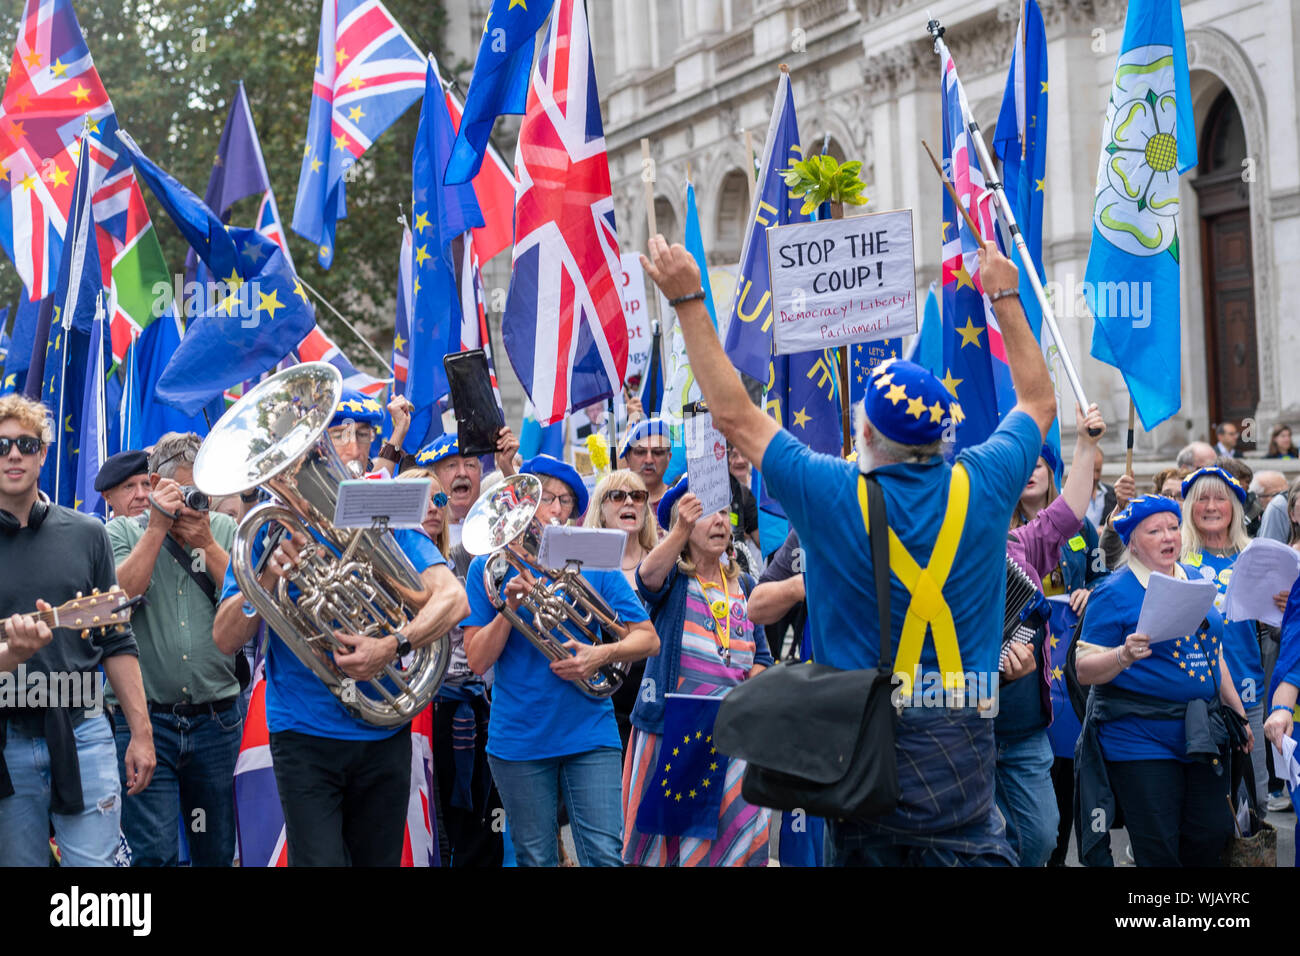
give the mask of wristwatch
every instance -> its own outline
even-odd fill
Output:
[[[395,464],[399,463],[401,459],[401,453],[395,446],[388,442],[385,442],[379,451],[378,458],[389,461]]]
[[[397,654],[398,658],[403,658],[410,654],[413,649],[409,640],[399,631],[393,634],[397,641]]]

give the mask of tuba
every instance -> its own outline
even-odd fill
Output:
[[[248,392],[221,417],[199,449],[193,470],[196,487],[211,496],[228,496],[261,487],[275,499],[252,509],[239,525],[229,557],[241,591],[299,660],[318,677],[353,716],[377,726],[395,727],[409,722],[435,695],[449,663],[449,643],[446,636],[385,667],[386,680],[355,681],[333,663],[332,651],[346,648],[332,634],[336,628],[377,639],[407,626],[431,595],[415,569],[387,529],[338,529],[332,524],[340,482],[351,478],[326,432],[342,391],[341,373],[327,362],[304,363],[272,375]],[[261,586],[253,560],[253,544],[261,530],[274,521],[309,541],[289,579],[279,578],[274,593]],[[290,579],[299,593],[295,601],[288,594]]]
[[[466,517],[462,532],[462,544],[471,555],[489,555],[484,570],[485,589],[497,610],[550,660],[559,662],[573,655],[563,646],[569,635],[561,639],[553,633],[563,624],[568,623],[577,636],[595,645],[620,641],[627,631],[604,600],[581,575],[577,563],[555,571],[542,566],[539,555],[543,527],[535,515],[542,495],[542,483],[532,474],[519,474],[498,483],[483,492]],[[619,689],[630,667],[625,661],[604,666],[591,678],[570,681],[589,697],[607,698]],[[531,613],[528,618],[510,609],[501,592],[511,566],[518,572],[528,571],[538,581],[522,598],[519,611],[526,609]]]

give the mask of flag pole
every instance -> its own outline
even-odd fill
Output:
[[[979,126],[971,114],[963,87],[958,84],[960,106],[970,138],[978,153],[981,167],[986,179],[986,187],[994,196],[998,215],[1010,233],[1041,309],[1043,320],[1057,345],[1059,358],[1080,407],[1086,410],[1089,405],[1082,383],[1059,328],[1054,312],[1015,218],[1001,181],[996,178],[994,166]],[[927,29],[934,39],[934,52],[942,58],[951,57],[942,36],[946,30],[938,19],[929,19]],[[966,215],[964,207],[958,201],[957,206]],[[974,235],[983,236],[977,229]]]
[[[648,236],[652,237],[658,234],[657,224],[654,206],[653,183],[655,176],[646,177],[646,171],[654,167],[650,154],[650,140],[644,137],[640,140],[642,159],[643,198],[645,204],[648,227]],[[651,316],[652,335],[660,335],[661,365],[662,370],[667,370],[667,355],[664,351],[667,346],[668,335],[667,320],[660,312],[658,289],[656,285],[655,291],[647,295],[647,309]],[[682,409],[676,409],[675,414],[680,417]],[[661,406],[660,414],[664,414]]]
[[[370,352],[387,372],[389,376],[388,382],[392,383],[394,376],[394,371],[388,363],[364,336],[316,290],[299,275],[295,274],[295,278],[301,285],[324,305]]]
[[[1125,464],[1125,474],[1133,477],[1133,469],[1132,465],[1134,441],[1135,429],[1135,406],[1130,395],[1129,406],[1128,419],[1127,442]]]

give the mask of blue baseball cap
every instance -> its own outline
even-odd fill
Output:
[[[657,417],[643,420],[633,425],[628,432],[619,452],[618,458],[626,458],[629,451],[634,444],[652,435],[661,435],[671,443],[671,437],[668,424],[662,419]]]

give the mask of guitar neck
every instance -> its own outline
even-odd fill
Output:
[[[33,612],[21,616],[34,621],[40,621],[45,623],[52,628],[57,626],[56,610],[52,609],[48,611]],[[8,640],[8,631],[7,624],[4,620],[0,620],[0,640]]]

